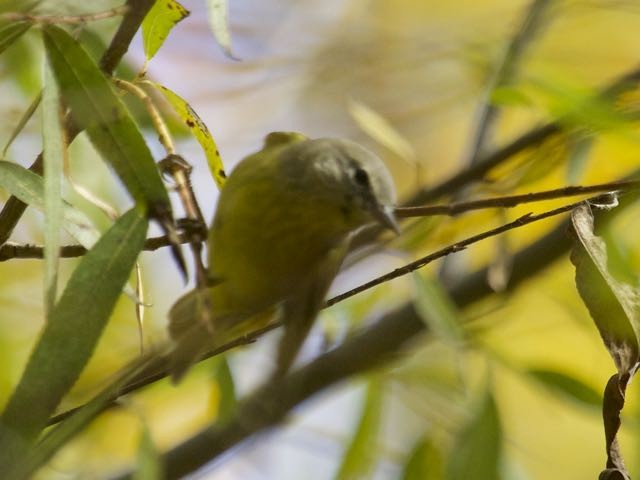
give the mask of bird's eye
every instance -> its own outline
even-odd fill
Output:
[[[358,184],[365,187],[369,186],[369,176],[367,172],[363,169],[358,167],[355,171],[354,178],[357,184]]]

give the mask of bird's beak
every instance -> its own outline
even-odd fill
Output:
[[[394,209],[390,206],[385,206],[377,205],[372,209],[372,213],[374,217],[382,226],[394,231],[398,236],[401,232],[400,227],[394,215]]]

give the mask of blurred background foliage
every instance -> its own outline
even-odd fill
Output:
[[[455,198],[473,198],[616,180],[638,169],[638,88],[611,102],[593,100],[596,91],[638,65],[640,6],[633,0],[560,0],[548,2],[508,81],[491,91],[495,73],[533,2],[516,0],[235,0],[229,3],[233,59],[227,58],[211,37],[204,2],[184,0],[192,15],[178,26],[148,68],[148,76],[185,97],[209,126],[228,168],[259,147],[263,135],[272,130],[298,130],[312,136],[342,136],[362,142],[382,156],[392,171],[402,200],[468,166],[480,106],[489,100],[500,110],[485,147],[489,152],[542,122],[561,120],[564,132],[515,156]],[[413,300],[433,333],[418,339],[407,354],[392,365],[324,393],[294,411],[288,424],[277,432],[259,436],[209,467],[202,478],[308,478],[504,479],[595,478],[605,462],[599,397],[614,367],[576,291],[571,263],[564,257],[509,295],[499,293],[460,312],[446,297],[441,283],[461,278],[478,267],[493,263],[496,288],[508,281],[510,256],[554,227],[552,220],[512,231],[498,239],[487,240],[447,260],[354,297],[325,311],[304,353],[307,360],[400,303]],[[52,460],[37,478],[97,478],[127,466],[141,453],[169,448],[218,416],[231,384],[218,374],[219,360],[203,361],[178,388],[164,380],[122,400],[120,407],[104,413]],[[499,211],[494,210],[409,222],[401,237],[389,241],[387,248],[346,270],[331,290],[338,293],[447,244],[533,211],[552,209],[565,199]],[[17,381],[42,323],[42,261],[13,260],[0,263],[0,404],[5,402]],[[32,29],[0,56],[0,144],[4,144],[40,88],[43,56],[39,31]],[[61,407],[62,411],[89,399],[121,366],[138,353],[139,343],[133,303],[123,296],[89,366]],[[185,288],[166,251],[142,254],[143,278],[149,301],[144,329],[145,342],[151,346],[166,338],[166,310]],[[82,134],[72,145],[68,170],[74,181],[122,212],[128,198]],[[270,369],[275,333],[228,356],[237,394],[249,392]],[[618,217],[606,233],[623,266],[636,284],[639,265],[637,206]],[[212,215],[217,193],[198,145],[179,131],[179,150],[194,166],[193,182],[207,219]],[[621,442],[631,474],[640,474],[638,388],[632,384],[624,414]],[[40,151],[40,123],[37,113],[9,150],[6,158],[27,166]],[[86,24],[80,39],[99,55],[117,27],[118,18]],[[41,12],[82,13],[116,7],[117,2],[44,1],[37,6]],[[29,208],[11,241],[42,244],[43,216]],[[65,197],[90,214],[96,223],[106,228],[110,220],[66,184]],[[145,60],[138,38],[118,74],[130,78]],[[151,129],[147,139],[159,158],[162,152]],[[63,260],[62,273],[67,276],[77,261]],[[0,2],[1,11],[15,11],[15,2]]]

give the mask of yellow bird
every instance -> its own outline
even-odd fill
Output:
[[[208,239],[210,289],[190,292],[180,299],[171,310],[169,329],[174,345],[171,364],[173,377],[177,380],[207,349],[221,344],[256,327],[277,319],[283,322],[284,334],[279,347],[275,375],[283,375],[289,369],[308,333],[347,251],[350,239],[361,228],[375,223],[399,231],[393,215],[395,191],[391,177],[383,162],[373,153],[352,141],[330,138],[310,139],[298,133],[275,132],[268,135],[261,150],[243,159],[232,172],[222,189]]]

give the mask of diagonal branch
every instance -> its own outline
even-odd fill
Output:
[[[213,424],[181,444],[168,451],[164,456],[167,478],[178,478],[200,467],[257,432],[276,426],[296,406],[306,401],[315,394],[348,378],[386,364],[405,352],[408,342],[425,332],[427,327],[420,319],[412,304],[408,303],[383,316],[379,322],[351,338],[340,346],[285,377],[262,387],[241,402],[234,416],[223,425]],[[514,273],[507,288],[512,291],[564,255],[569,250],[570,242],[566,232],[570,222],[563,221],[544,237],[518,252],[514,257]],[[483,268],[470,275],[456,285],[449,288],[448,293],[458,307],[463,308],[494,293],[487,282],[487,269]],[[638,199],[638,192],[621,197],[619,206],[611,211],[605,221],[611,221],[621,212]],[[130,474],[124,474],[116,479],[130,478]]]
[[[379,322],[348,340],[338,348],[323,355],[316,360],[283,378],[261,388],[241,403],[234,417],[224,426],[214,424],[166,453],[164,459],[168,479],[178,478],[200,467],[259,431],[273,427],[283,420],[289,411],[315,394],[352,376],[363,373],[391,361],[403,352],[408,342],[426,331],[426,326],[420,319],[412,304],[408,303],[383,316]],[[569,244],[564,234],[568,223],[564,222],[544,238],[518,253],[514,260],[514,276],[509,288],[514,289],[525,279],[535,275],[565,253]],[[460,308],[493,293],[486,282],[486,269],[482,269],[448,292]],[[131,478],[131,472],[114,478],[120,480]]]
[[[362,285],[327,300],[325,308],[333,305],[380,284],[411,272],[447,255],[457,252],[472,244],[492,236],[498,235],[512,229],[522,227],[531,223],[567,212],[584,201],[580,201],[549,211],[536,215],[529,214],[496,228],[465,239],[439,250]],[[119,397],[137,390],[168,376],[168,360],[164,355],[160,354],[157,359],[147,365],[143,372],[125,387],[113,393],[111,401],[106,407],[115,405]],[[236,339],[213,350],[204,355],[201,360],[223,353],[235,347],[251,343],[265,333],[281,325],[277,323],[273,323],[268,326]],[[82,407],[82,405],[61,413],[50,419],[49,424],[55,424],[65,419]]]
[[[427,203],[443,196],[451,194],[474,182],[482,181],[488,172],[517,154],[537,145],[562,132],[561,121],[557,120],[529,130],[497,150],[481,156],[475,164],[455,174],[438,184],[419,192],[405,203],[409,205],[417,205]],[[638,66],[619,76],[601,89],[598,96],[604,99],[610,99],[634,87],[640,80],[640,68]]]
[[[397,218],[408,218],[439,215],[448,215],[453,216],[470,211],[494,207],[507,208],[514,207],[522,204],[571,196],[584,195],[591,193],[618,191],[622,192],[640,188],[640,180],[626,180],[599,184],[570,186],[549,190],[513,195],[494,197],[464,202],[456,202],[447,204],[412,207],[397,207],[394,212]],[[8,242],[0,246],[0,262],[16,259],[44,259],[44,249],[43,245],[21,244]],[[172,239],[165,235],[147,239],[142,250],[151,251],[172,245]],[[62,245],[60,252],[60,258],[72,258],[84,255],[88,251],[82,245]],[[197,239],[200,232],[184,232],[177,234],[177,242],[182,243],[189,243],[194,241],[194,233]]]

